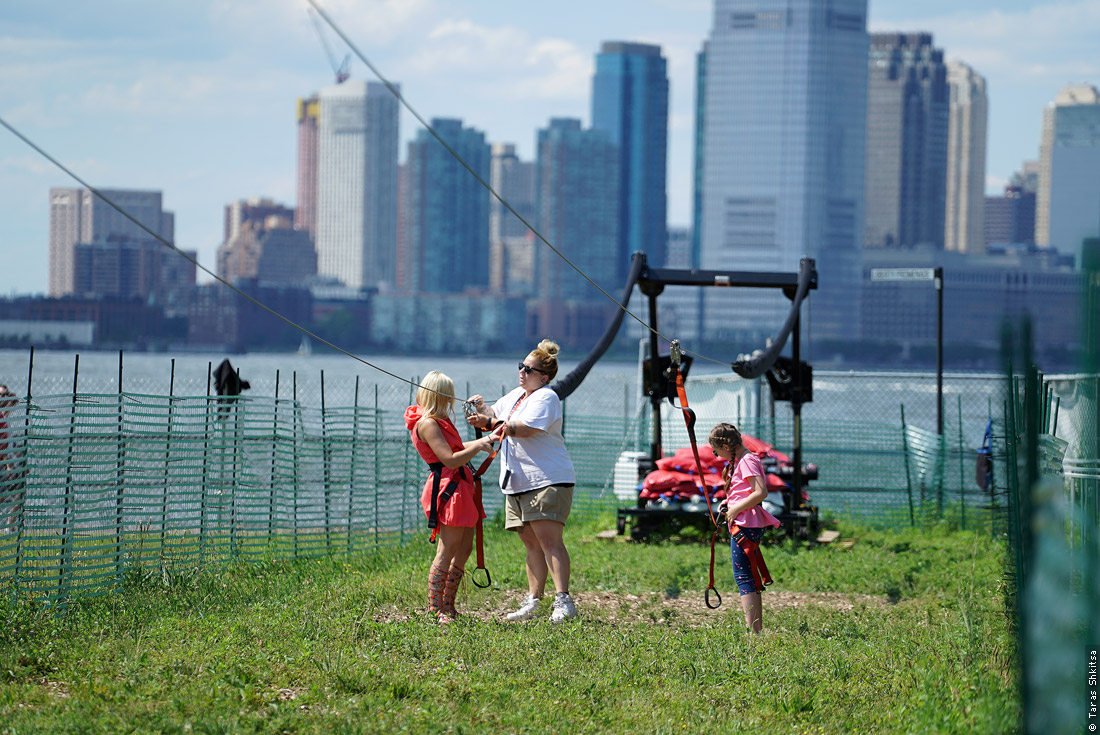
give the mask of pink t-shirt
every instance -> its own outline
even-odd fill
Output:
[[[730,484],[727,493],[727,505],[732,506],[748,497],[752,492],[752,488],[749,478],[756,476],[764,478],[764,474],[760,458],[752,452],[746,452],[737,463],[730,479]],[[734,519],[729,520],[731,531],[734,524],[747,528],[753,528],[770,526],[777,527],[781,525],[779,521],[760,504],[743,511]]]

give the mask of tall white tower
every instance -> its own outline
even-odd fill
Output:
[[[353,289],[393,284],[395,277],[397,204],[398,181],[397,176],[399,113],[397,98],[382,83],[350,81],[321,90],[318,126],[316,251],[318,255],[318,274],[336,277]]]
[[[947,63],[947,79],[950,91],[944,246],[946,250],[964,252],[981,252],[984,244],[984,201],[987,116],[988,104],[985,79],[964,62],[952,61]]]

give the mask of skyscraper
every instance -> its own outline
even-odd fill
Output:
[[[912,247],[922,243],[940,249],[944,248],[947,155],[950,99],[942,51],[933,47],[931,33],[876,33],[871,35],[867,116],[866,198],[866,247]]]
[[[944,246],[946,250],[965,252],[980,252],[984,243],[986,121],[988,104],[985,79],[964,63],[954,61],[947,64],[947,77],[949,88],[949,115]]]
[[[530,295],[533,285],[534,235],[522,221],[495,198],[491,196],[489,221],[490,261],[490,287],[493,291],[522,296]],[[535,174],[535,162],[521,160],[516,153],[514,145],[509,143],[494,143],[491,148],[490,185],[522,218],[534,226]]]
[[[318,274],[337,278],[354,289],[393,283],[395,279],[399,103],[383,83],[348,82],[320,91],[317,172],[317,224],[315,242],[318,258]]]
[[[784,0],[765,4],[752,0],[716,0],[714,25],[698,63],[702,123],[697,141],[698,231],[700,268],[796,272],[802,257],[816,258],[820,288],[812,299],[814,336],[850,337],[858,322],[867,84],[866,0]],[[772,335],[789,311],[789,301],[773,291],[705,289],[704,332],[710,338]]]
[[[1100,237],[1100,93],[1093,85],[1077,85],[1063,88],[1044,110],[1040,154],[1040,166],[1036,216],[1036,243],[1042,247],[1051,247],[1066,255],[1079,256],[1083,239]]]
[[[1035,228],[1035,193],[1018,186],[1009,184],[1005,188],[1003,196],[985,198],[984,240],[985,245],[1024,244],[1033,244]]]
[[[403,289],[410,292],[437,293],[460,293],[468,290],[485,291],[489,283],[489,192],[429,131],[421,129],[409,144],[404,173],[403,212]],[[464,126],[461,120],[436,118],[431,121],[432,126],[444,141],[485,181],[489,179],[490,149],[483,132]]]
[[[618,289],[619,201],[618,179],[619,173],[618,148],[605,131],[582,129],[580,119],[556,118],[537,133],[536,196],[537,226],[544,237],[566,258],[607,292],[613,294]],[[538,242],[535,251],[536,298],[540,301],[536,332],[557,337],[564,344],[585,342],[606,328],[607,299],[550,249]],[[568,302],[597,308],[570,312]]]
[[[237,201],[226,207],[227,215],[235,213],[226,220],[235,223],[232,228],[227,227],[227,237],[217,251],[217,274],[229,282],[245,279],[253,279],[264,284],[301,284],[316,273],[316,253],[308,232],[293,227],[292,220],[294,211],[268,200]],[[263,210],[268,210],[263,216],[256,216]]]
[[[156,241],[152,236],[88,189],[82,188],[50,188],[49,295],[57,297],[75,293],[75,248],[78,243],[93,243],[124,238],[135,241]],[[160,191],[115,190],[103,189],[102,194],[156,235],[172,243],[174,239],[174,214],[162,209],[162,196]]]
[[[318,129],[318,123],[320,103],[318,97],[315,95],[305,99],[299,99],[297,105],[297,135],[298,139],[297,162],[297,201],[294,216],[294,224],[296,229],[305,231],[314,237],[316,228]]]
[[[295,210],[278,203],[269,198],[252,198],[236,201],[224,207],[224,222],[223,243],[229,241],[237,236],[245,223],[252,223],[263,226],[269,218],[273,216],[283,220],[293,221],[295,217]],[[286,227],[284,223],[279,227]]]
[[[667,226],[667,194],[666,190],[669,87],[666,62],[658,45],[610,41],[604,43],[597,57],[591,97],[592,129],[606,131],[619,149],[620,184],[618,270],[620,279],[625,278],[633,251],[644,251],[652,265],[664,265],[666,260]]]

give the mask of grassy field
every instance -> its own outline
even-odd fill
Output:
[[[764,550],[776,583],[765,595],[765,636],[746,635],[726,551],[718,557],[723,607],[711,612],[702,604],[709,550],[697,543],[636,544],[595,538],[609,522],[568,528],[580,620],[556,627],[542,618],[526,624],[505,624],[498,613],[519,598],[524,581],[520,543],[512,535],[492,530],[486,539],[493,589],[464,588],[458,606],[468,614],[447,628],[431,623],[424,610],[424,581],[432,549],[424,542],[350,558],[254,564],[164,576],[135,574],[119,593],[72,605],[60,616],[24,603],[6,606],[0,638],[0,733],[512,733],[1011,733],[1018,715],[1012,637],[1002,605],[1003,547],[974,534],[938,532],[887,534],[841,527],[842,536],[856,542],[810,549],[774,545]]]

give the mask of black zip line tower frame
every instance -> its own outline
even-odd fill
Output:
[[[652,411],[653,429],[649,461],[654,462],[662,455],[661,404],[668,394],[659,387],[668,384],[663,368],[656,337],[659,333],[657,299],[667,286],[684,286],[734,288],[778,288],[794,304],[801,273],[652,268],[644,262],[636,284],[648,300],[649,322],[649,377],[647,391]],[[795,520],[800,527],[810,522],[812,513],[801,509],[804,480],[801,433],[801,407],[812,395],[812,387],[809,383],[810,371],[801,361],[800,328],[800,309],[795,315],[791,335],[791,358],[785,371],[777,364],[768,368],[768,379],[774,395],[777,381],[776,373],[783,372],[784,395],[777,400],[790,400],[793,414],[793,464],[792,491],[784,494],[784,522]],[[808,289],[817,290],[817,273],[813,261],[808,261],[811,272]],[[631,516],[645,511],[640,508],[629,511]],[[640,253],[635,256],[644,259],[645,255]]]

